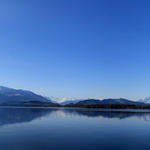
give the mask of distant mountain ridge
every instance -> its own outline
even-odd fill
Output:
[[[76,99],[68,100],[58,104],[57,102],[53,101],[49,98],[39,95],[27,90],[17,89],[10,88],[2,86],[0,86],[0,106],[44,106],[49,107],[53,106],[68,107],[87,107],[104,108],[125,108],[123,107],[129,108],[130,106],[134,106],[134,108],[137,108],[136,106],[140,106],[139,108],[150,108],[150,104],[146,104],[145,101],[134,101],[122,98],[114,99],[108,98],[110,99],[97,100],[99,99]]]
[[[125,99],[121,98],[117,99],[106,99],[102,100],[92,99],[83,100],[76,103],[75,105],[111,105],[109,104],[116,105],[142,105],[146,104],[142,102],[138,102]]]
[[[39,103],[40,104],[45,103],[54,105],[53,104],[55,103],[53,103],[48,99],[47,98],[40,95],[34,93],[30,91],[18,89],[8,88],[9,87],[0,86],[0,105],[6,105],[21,104],[28,104],[26,103],[34,104],[34,105]]]
[[[83,100],[79,100],[77,99],[75,100],[68,100],[61,103],[59,104],[64,105],[71,104],[75,104]]]
[[[137,101],[142,102],[149,104],[150,104],[150,97],[148,97],[144,98]]]

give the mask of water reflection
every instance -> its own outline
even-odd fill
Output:
[[[61,150],[75,150],[79,149],[88,150],[97,150],[101,149],[108,150],[116,149],[119,150],[131,150],[135,149],[138,150],[145,149],[149,150],[150,148],[149,140],[150,138],[149,128],[150,124],[150,113],[146,112],[135,112],[111,111],[97,110],[93,111],[86,109],[80,109],[46,108],[0,108],[0,150],[44,150]]]
[[[63,110],[64,114],[69,115],[73,114],[72,115],[84,116],[93,118],[94,117],[99,118],[97,117],[108,118],[114,118],[123,119],[131,117],[136,117],[142,119],[146,121],[149,121],[150,119],[150,112],[144,112],[128,111],[109,111],[111,110],[107,111],[100,110],[96,111],[84,110],[80,109],[78,110],[72,109],[74,110],[69,109],[71,110]]]
[[[91,111],[75,110],[64,110],[65,113],[69,115],[71,114],[76,115],[89,117],[93,118],[94,117],[99,118],[103,117],[101,118],[110,118],[125,119],[131,117],[135,117],[139,119],[141,119],[145,121],[150,121],[150,112],[137,112],[133,111],[133,112],[128,111],[130,112],[126,111],[128,112],[124,111]]]
[[[8,124],[20,123],[29,122],[36,119],[40,118],[47,115],[53,111],[54,110],[49,109],[35,108],[0,108],[0,126]]]
[[[61,109],[57,108],[53,109],[47,108],[0,108],[0,126],[8,124],[21,123],[30,122],[37,119],[48,116],[49,117],[54,114],[56,115],[56,114],[62,117],[72,117],[76,116],[81,117],[100,118],[112,118],[123,119],[131,117],[133,117],[144,120],[145,121],[150,121],[150,113],[148,112],[134,112],[112,111],[94,111],[79,109]]]

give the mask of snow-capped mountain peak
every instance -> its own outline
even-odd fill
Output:
[[[68,101],[73,101],[77,99],[73,97],[68,98],[70,97],[65,97],[59,98],[51,96],[50,98],[53,102],[54,101],[58,103],[62,103]]]
[[[138,101],[141,102],[142,102],[150,104],[150,97],[145,97],[147,98],[143,98]]]

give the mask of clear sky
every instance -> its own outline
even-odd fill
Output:
[[[132,99],[137,99],[143,97],[150,96],[150,0],[12,0],[1,0],[0,3],[0,85],[31,90],[47,96],[65,97],[75,97],[79,98],[90,97],[96,98],[121,97]]]

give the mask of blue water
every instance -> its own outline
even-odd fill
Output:
[[[128,112],[94,111],[78,109],[60,109],[38,108],[0,108],[0,150],[143,150],[150,150],[150,113],[146,112],[145,113],[135,112]]]

